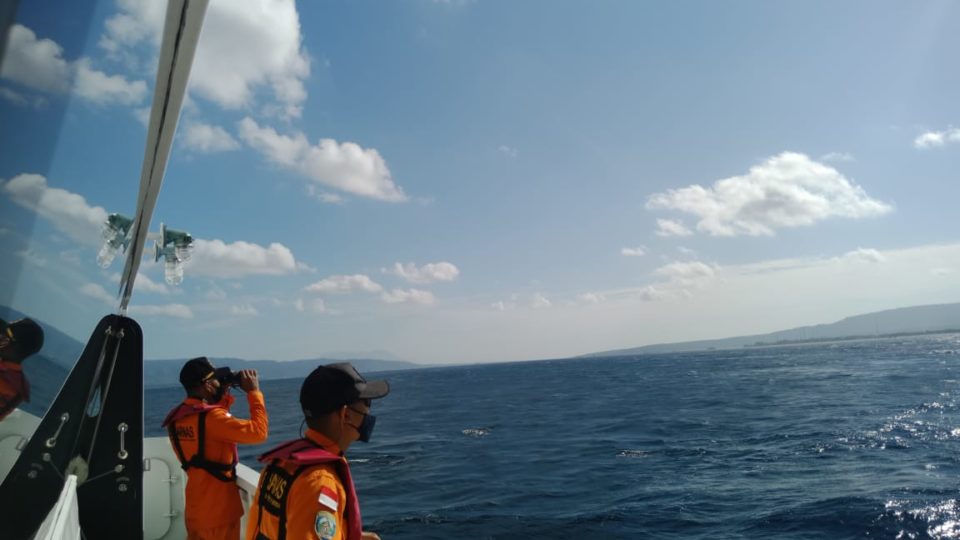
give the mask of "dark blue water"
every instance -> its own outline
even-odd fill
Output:
[[[373,406],[379,420],[371,444],[356,443],[349,452],[367,527],[388,539],[513,538],[776,538],[780,539],[903,538],[960,538],[958,475],[960,467],[960,335],[839,344],[605,359],[552,361],[428,369],[389,373],[393,393]],[[298,435],[300,414],[297,402],[300,380],[264,382],[271,422],[271,444]],[[146,423],[153,427],[182,395],[178,389],[148,390]],[[241,456],[249,465],[261,447],[245,447]]]

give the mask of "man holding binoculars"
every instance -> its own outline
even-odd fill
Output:
[[[187,398],[169,413],[163,423],[168,432],[171,443],[188,477],[186,488],[185,517],[188,540],[240,539],[243,509],[236,480],[237,443],[254,444],[266,440],[268,433],[268,422],[263,395],[260,391],[256,370],[242,370],[234,373],[228,368],[215,368],[205,356],[188,360],[180,371],[180,381],[187,393]],[[236,419],[228,412],[234,401],[228,390],[232,386],[238,386],[246,392],[250,415],[250,420]]]

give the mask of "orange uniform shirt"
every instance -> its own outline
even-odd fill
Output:
[[[188,531],[224,527],[240,521],[243,514],[243,508],[236,482],[223,482],[201,469],[192,467],[187,470],[185,509],[185,520]],[[268,434],[268,421],[263,395],[259,390],[246,393],[249,407],[250,420],[234,418],[225,408],[210,409],[205,420],[205,457],[211,461],[227,464],[232,463],[234,458],[234,443],[258,443],[264,441]],[[177,421],[178,432],[185,435],[198,433],[198,413]],[[179,439],[185,458],[190,459],[198,451],[198,441],[182,435]],[[202,403],[197,398],[187,398],[184,403],[192,405]]]
[[[287,491],[287,540],[345,540],[347,532],[347,524],[345,513],[347,502],[346,491],[337,473],[334,463],[325,463],[312,466],[302,472],[293,482]],[[261,479],[247,518],[246,540],[255,540],[258,532],[259,501],[264,475],[261,473]],[[261,512],[259,532],[272,540],[278,539],[278,520],[267,512]],[[333,454],[342,454],[337,445],[322,434],[312,429],[307,429],[306,437]],[[282,463],[284,470],[291,473],[298,467],[294,463]]]
[[[12,385],[4,378],[0,376],[0,421],[4,418],[18,406],[20,402],[24,400],[23,388]],[[13,378],[22,377],[22,364],[0,360],[0,370],[8,371],[15,376]],[[4,413],[3,409],[8,409]]]

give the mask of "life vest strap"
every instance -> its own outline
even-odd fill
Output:
[[[205,421],[208,410],[204,410],[198,414],[198,450],[188,461],[176,433],[176,421],[170,421],[167,425],[169,437],[174,447],[183,470],[185,471],[192,467],[202,469],[218,480],[225,482],[236,482],[236,470],[237,460],[235,455],[234,461],[228,465],[210,460],[205,457]]]
[[[268,466],[264,472],[259,491],[258,504],[257,529],[258,533],[256,540],[264,539],[270,540],[260,532],[264,509],[278,519],[278,536],[275,540],[286,540],[287,530],[287,505],[289,492],[295,480],[307,469],[310,465],[300,465],[292,473],[288,473],[284,468],[279,465],[280,459],[275,459]]]

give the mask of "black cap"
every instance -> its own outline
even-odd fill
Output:
[[[350,363],[336,363],[318,367],[307,376],[301,388],[300,400],[305,416],[309,418],[319,416],[336,410],[341,407],[362,399],[377,399],[386,396],[389,392],[389,385],[386,380],[366,381]]]
[[[11,341],[10,347],[20,359],[24,359],[40,351],[44,343],[44,332],[40,325],[30,318],[23,318],[6,324],[3,329]]]
[[[188,390],[198,386],[214,375],[215,368],[206,357],[198,357],[189,360],[185,363],[180,372],[179,379],[184,388]]]

